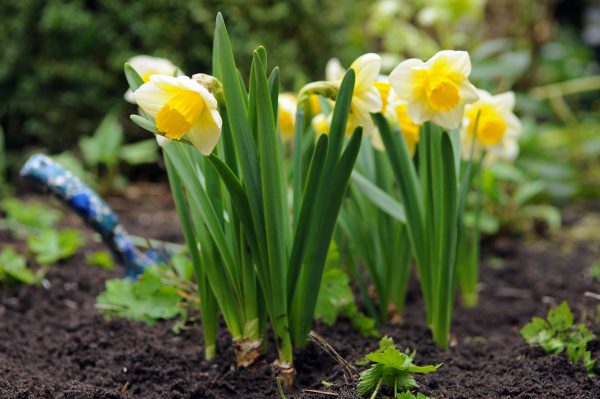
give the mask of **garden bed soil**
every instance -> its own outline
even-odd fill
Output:
[[[172,320],[151,327],[138,322],[119,319],[106,320],[94,307],[96,295],[103,290],[105,280],[119,276],[118,271],[107,271],[84,265],[84,254],[101,246],[93,242],[67,262],[50,268],[45,287],[20,286],[0,288],[0,398],[279,398],[270,364],[275,355],[269,355],[251,369],[234,369],[230,337],[223,331],[219,338],[219,354],[213,362],[203,362],[202,337],[198,324],[190,325],[178,335],[171,332]],[[600,258],[598,243],[571,240],[568,233],[584,220],[582,212],[572,211],[561,236],[530,242],[521,237],[501,238],[484,243],[481,302],[476,309],[456,308],[451,349],[443,351],[433,345],[424,323],[418,283],[411,281],[405,318],[400,324],[381,327],[381,332],[394,338],[399,346],[417,350],[416,364],[444,363],[437,373],[417,377],[422,393],[441,398],[600,398],[600,379],[589,379],[582,367],[570,364],[564,355],[547,356],[525,344],[517,331],[534,316],[545,316],[547,309],[567,299],[577,317],[583,317],[594,332],[600,336],[597,314],[598,301],[585,295],[585,291],[600,292],[600,284],[591,279],[586,269]],[[159,239],[179,240],[176,218],[164,187],[136,186],[127,192],[128,198],[115,198],[110,201],[122,215],[123,222],[131,232]],[[295,359],[298,375],[295,389],[286,391],[286,398],[356,398],[354,383],[345,381],[341,367],[328,355],[312,343],[297,352]],[[343,319],[333,326],[316,325],[315,329],[347,360],[354,362],[376,347],[378,339],[362,337]],[[600,357],[600,342],[597,338],[590,345],[594,358]],[[0,232],[0,245],[14,242],[6,232]],[[67,217],[66,225],[83,228],[75,217]],[[585,215],[599,215],[588,207]],[[86,230],[87,241],[92,242],[92,235]],[[322,381],[333,383],[330,387],[323,386]]]

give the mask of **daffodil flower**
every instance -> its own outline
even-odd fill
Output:
[[[465,106],[476,101],[478,97],[475,87],[469,82],[468,77],[471,71],[470,55],[464,51],[456,51],[447,50],[439,52],[426,62],[416,59],[409,59],[402,62],[390,73],[390,81],[399,98],[407,103],[406,110],[412,121],[419,124],[430,120],[442,127],[449,129],[454,129],[459,127],[462,120]]]
[[[171,76],[175,76],[180,74],[181,70],[169,60],[164,58],[154,57],[146,55],[139,55],[131,58],[126,62],[139,74],[144,83],[148,82],[151,76],[155,74]],[[124,95],[125,100],[131,103],[135,103],[133,97],[133,93],[130,88]]]
[[[283,142],[287,142],[293,139],[295,132],[295,117],[297,105],[296,102],[296,96],[292,93],[283,93],[279,95],[278,102],[278,109],[279,129],[281,136]]]
[[[222,120],[217,108],[217,101],[213,94],[198,82],[186,76],[176,76],[154,75],[150,76],[149,81],[137,89],[133,95],[135,101],[144,112],[156,120],[156,129],[168,139],[180,140],[184,135],[203,155],[209,155],[217,144],[221,132]]]
[[[311,122],[312,127],[316,134],[318,136],[322,134],[329,134],[330,129],[331,125],[331,121],[332,117],[331,114],[328,116],[322,113],[321,113],[314,116]]]
[[[521,121],[514,115],[515,96],[513,92],[508,92],[493,96],[489,92],[482,90],[477,90],[479,97],[478,101],[466,107],[463,122],[462,132],[463,152],[464,157],[470,156],[469,150],[475,141],[475,152],[480,153],[483,149],[493,158],[512,160],[517,156],[519,150],[518,139],[522,129]]]
[[[380,112],[382,109],[383,104],[381,96],[374,84],[378,77],[381,67],[381,59],[379,55],[373,53],[369,53],[361,56],[352,63],[350,67],[355,73],[355,83],[346,133],[351,134],[357,126],[362,125],[364,134],[367,135],[373,134],[376,129],[370,114]]]

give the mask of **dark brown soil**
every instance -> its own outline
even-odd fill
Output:
[[[103,289],[105,280],[119,275],[87,266],[83,262],[84,252],[99,246],[92,243],[67,263],[51,267],[46,288],[21,286],[0,289],[0,398],[278,398],[277,387],[269,365],[272,354],[252,369],[237,370],[232,367],[233,356],[228,336],[224,332],[219,341],[219,357],[213,362],[202,361],[202,338],[199,327],[194,324],[177,336],[171,330],[172,322],[161,323],[155,327],[120,319],[105,320],[94,308],[95,296]],[[577,317],[582,318],[600,336],[596,315],[598,300],[584,296],[585,291],[600,292],[600,283],[592,281],[586,270],[600,255],[597,243],[565,240],[583,219],[576,213],[568,218],[570,226],[560,237],[534,242],[508,238],[487,242],[484,249],[481,302],[477,309],[457,309],[453,329],[453,346],[446,352],[434,347],[424,325],[418,285],[412,281],[405,320],[397,325],[381,327],[381,332],[393,337],[401,347],[417,349],[416,364],[445,363],[436,374],[416,377],[423,393],[440,398],[600,398],[600,379],[588,379],[583,368],[568,363],[565,355],[546,356],[539,350],[527,348],[517,331],[535,315],[544,316],[549,307],[567,298]],[[354,384],[345,381],[340,367],[323,351],[311,344],[295,357],[298,373],[296,389],[285,393],[288,398],[355,398]],[[165,190],[142,187],[128,193],[130,199],[114,199],[115,208],[126,212],[124,222],[132,232],[162,239],[176,240],[179,236],[176,218],[169,201],[163,202]],[[378,340],[360,336],[345,319],[331,327],[317,325],[315,329],[347,360],[356,361],[377,346]],[[600,357],[600,341],[596,339],[590,344],[594,358]],[[0,246],[13,241],[6,232],[0,232]],[[80,222],[68,217],[66,224],[81,227]],[[323,380],[334,384],[330,388],[321,384]],[[310,393],[306,389],[327,392]]]

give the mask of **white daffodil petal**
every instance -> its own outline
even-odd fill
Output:
[[[163,147],[172,141],[172,140],[163,136],[157,134],[155,137],[157,142],[160,147]]]
[[[220,115],[216,112],[203,112],[194,126],[186,136],[195,147],[204,155],[210,155],[216,146],[220,137],[222,122]]]
[[[501,109],[506,110],[512,112],[515,106],[516,98],[514,92],[510,91],[494,96],[494,103]]]
[[[465,76],[469,75],[471,71],[471,65],[469,53],[465,51],[445,50],[439,52],[435,55],[431,59],[427,61],[427,64],[432,65],[441,59],[446,60],[449,64],[451,69],[456,71],[460,73]]]
[[[360,102],[363,109],[371,113],[381,112],[383,106],[383,102],[381,96],[379,92],[376,88],[372,86],[371,89],[363,93],[362,94],[359,99],[357,98]]]
[[[461,104],[469,104],[474,102],[479,99],[479,95],[477,89],[467,80],[463,80],[458,86]]]
[[[379,75],[381,67],[381,58],[378,54],[372,53],[368,53],[361,56],[353,62],[350,68],[355,71],[356,77],[354,91],[357,92],[362,92],[370,90],[373,84]]]
[[[431,119],[435,113],[433,110],[426,105],[420,102],[408,102],[407,105],[406,112],[410,118],[414,123],[419,124],[423,123]]]
[[[337,82],[342,80],[345,73],[345,71],[340,62],[338,58],[333,58],[328,61],[326,65],[325,76],[327,81],[333,82]]]
[[[455,129],[460,127],[463,116],[464,110],[464,106],[458,106],[453,109],[447,112],[438,112],[432,117],[432,121],[442,127],[448,129]]]
[[[146,113],[153,117],[154,117],[167,102],[172,99],[175,94],[172,90],[167,90],[163,87],[159,87],[151,81],[144,84],[137,89],[133,94],[133,99],[138,106],[142,108]]]
[[[412,75],[414,70],[424,65],[423,61],[416,59],[409,59],[402,62],[390,73],[389,80],[396,94],[397,99],[405,101],[409,100],[412,89],[413,79]]]

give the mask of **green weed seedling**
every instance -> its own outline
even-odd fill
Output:
[[[106,282],[106,290],[97,297],[97,308],[103,312],[107,318],[116,316],[128,319],[142,321],[149,325],[153,325],[160,320],[167,320],[180,316],[185,317],[186,313],[185,309],[182,305],[183,298],[178,292],[178,288],[172,285],[165,284],[163,280],[164,275],[159,267],[150,267],[145,270],[143,275],[135,282],[125,279],[111,279]]]
[[[43,229],[40,233],[32,235],[27,238],[27,244],[28,248],[35,256],[37,262],[44,265],[55,263],[61,260],[71,257],[79,248],[85,244],[85,241],[78,230],[74,229],[68,229],[60,231],[49,229]]]
[[[25,236],[33,231],[52,228],[61,218],[61,212],[50,209],[42,205],[33,203],[27,203],[15,198],[10,197],[5,199],[1,202],[0,206],[6,215],[4,223],[13,236],[17,237],[21,237]]]
[[[379,392],[385,389],[390,392],[393,398],[410,399],[410,398],[425,399],[431,399],[419,393],[413,394],[411,391],[419,387],[413,375],[415,373],[433,373],[443,364],[421,366],[417,366],[413,362],[416,352],[408,353],[404,353],[395,347],[393,339],[386,336],[380,340],[379,348],[366,356],[366,360],[372,363],[371,367],[361,373],[357,388],[358,393],[363,397],[371,394],[370,399],[376,398]]]
[[[30,270],[27,266],[26,258],[20,255],[10,246],[5,246],[0,252],[0,284],[5,283],[20,283],[29,285],[36,284],[40,281],[40,277]]]
[[[85,263],[92,266],[107,270],[112,270],[115,268],[115,264],[114,260],[112,256],[109,251],[103,250],[97,250],[85,257]]]
[[[546,320],[536,317],[529,323],[522,328],[520,332],[526,342],[532,346],[540,346],[547,354],[556,354],[561,353],[566,350],[569,361],[574,364],[582,363],[590,377],[596,375],[596,361],[591,358],[591,353],[587,348],[587,343],[594,339],[595,335],[582,323],[574,324],[574,320],[573,315],[566,301],[563,301],[558,307],[549,310]]]

